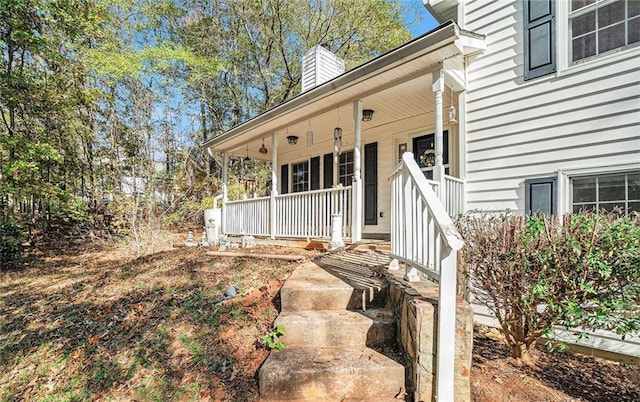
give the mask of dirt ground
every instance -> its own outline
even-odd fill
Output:
[[[57,401],[108,400],[165,401],[252,401],[258,399],[257,370],[269,352],[259,338],[269,332],[278,311],[278,290],[298,263],[248,258],[207,256],[204,248],[173,248],[170,244],[181,242],[177,237],[156,248],[157,252],[141,257],[132,256],[129,247],[91,244],[71,239],[60,239],[31,251],[30,257],[13,268],[3,267],[0,273],[0,401],[36,400]],[[476,327],[471,375],[473,401],[640,401],[640,368],[585,356],[539,352],[539,368],[518,367],[492,329]],[[302,254],[310,260],[320,252],[281,248],[256,248],[254,252]],[[224,293],[228,285],[238,288],[239,297],[225,299]]]

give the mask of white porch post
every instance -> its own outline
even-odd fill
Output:
[[[443,95],[445,84],[445,78],[443,70],[441,69],[433,72],[432,75],[432,87],[435,99],[435,133],[434,137],[435,157],[435,165],[433,169],[433,180],[439,183],[438,189],[439,197],[442,203],[446,206],[446,192],[444,188],[444,180],[443,151]]]
[[[270,198],[270,233],[271,239],[275,239],[277,225],[276,208],[276,198],[278,193],[277,162],[277,150],[278,144],[277,137],[277,133],[272,133],[272,155],[271,172],[272,186]]]
[[[363,201],[361,173],[361,131],[362,109],[362,101],[358,100],[353,102],[354,134],[354,161],[353,159],[354,169],[352,187],[352,192],[353,196],[352,203],[352,243],[356,243],[362,241],[362,215]]]
[[[441,263],[439,281],[438,310],[438,317],[436,369],[436,400],[441,401],[454,401],[454,379],[455,375],[454,366],[455,362],[456,314],[456,279],[457,251],[452,249],[442,241],[441,251]]]
[[[222,190],[223,196],[222,200],[221,221],[221,232],[226,235],[226,219],[225,215],[226,209],[226,203],[228,199],[228,153],[223,151],[222,157],[223,155],[222,166]]]

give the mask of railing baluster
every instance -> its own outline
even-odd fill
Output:
[[[453,400],[453,390],[456,295],[456,251],[463,247],[463,242],[451,220],[449,213],[453,216],[463,212],[463,181],[446,176],[443,184],[439,185],[427,180],[410,153],[405,153],[400,164],[393,170],[391,188],[392,192],[391,199],[391,257],[406,264],[406,278],[410,281],[420,281],[416,270],[420,270],[440,283],[439,290],[436,377],[437,394],[448,400]],[[440,199],[440,193],[446,200],[446,210]]]

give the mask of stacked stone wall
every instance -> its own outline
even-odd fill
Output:
[[[413,394],[413,400],[417,402],[426,402],[435,401],[435,374],[437,339],[438,285],[425,280],[418,283],[411,283],[403,280],[400,271],[388,271],[387,275],[390,284],[388,302],[396,314],[398,321],[397,341],[402,347],[409,363],[407,379],[408,390]],[[455,367],[454,387],[455,401],[470,401],[470,379],[471,357],[473,341],[473,312],[470,304],[459,297],[457,301],[456,324]]]

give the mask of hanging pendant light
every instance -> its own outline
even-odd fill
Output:
[[[449,119],[449,124],[455,124],[457,123],[456,116],[456,110],[453,104],[453,88],[451,88],[451,93],[450,97],[451,105],[448,111]]]
[[[266,147],[264,143],[264,137],[262,140],[262,145],[259,150],[259,153],[263,154],[267,154],[268,153],[268,149]]]
[[[247,163],[251,161],[251,158],[249,156],[248,146],[247,144],[246,151],[246,157],[244,158],[244,162]]]

